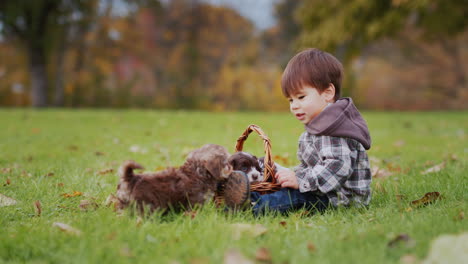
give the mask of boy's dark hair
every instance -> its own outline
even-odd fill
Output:
[[[340,98],[340,94],[343,71],[343,66],[333,55],[315,48],[310,49],[307,49],[295,55],[288,63],[283,73],[281,83],[283,95],[286,97],[290,97],[290,95],[299,92],[303,85],[308,85],[317,89],[320,94],[332,83],[335,88],[335,101]]]

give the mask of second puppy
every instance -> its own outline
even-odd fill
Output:
[[[212,144],[208,144],[191,152],[188,156],[185,163],[179,168],[169,168],[163,171],[152,173],[136,174],[132,171],[135,169],[143,169],[143,167],[136,162],[130,161],[125,162],[119,169],[120,179],[117,189],[116,196],[118,200],[117,208],[122,209],[134,202],[141,213],[144,211],[145,207],[149,207],[151,212],[157,209],[165,211],[171,208],[177,211],[185,209],[187,210],[196,205],[212,199],[217,188],[219,182],[228,178],[232,171],[232,167],[228,162],[229,154],[225,148],[221,146]]]

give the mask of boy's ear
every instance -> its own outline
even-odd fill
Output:
[[[331,82],[328,87],[322,93],[322,94],[327,102],[332,102],[334,101],[335,93],[335,88],[333,84]]]

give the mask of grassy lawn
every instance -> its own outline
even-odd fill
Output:
[[[460,234],[468,231],[467,219],[464,215],[467,211],[467,183],[468,127],[467,112],[423,113],[387,113],[365,112],[374,145],[369,152],[374,170],[379,169],[378,176],[373,179],[373,199],[368,209],[340,209],[310,216],[298,212],[285,216],[270,215],[256,219],[248,212],[228,214],[210,204],[190,215],[183,214],[155,215],[142,221],[130,214],[119,216],[110,208],[104,205],[107,196],[115,191],[118,179],[116,173],[118,167],[124,160],[133,159],[152,171],[168,166],[180,166],[188,152],[206,143],[220,144],[233,151],[236,140],[250,123],[258,124],[271,138],[273,155],[278,155],[281,163],[291,167],[295,165],[297,140],[304,128],[287,113],[222,113],[149,111],[87,110],[72,111],[66,110],[4,110],[0,111],[0,193],[15,200],[17,204],[0,207],[0,263],[222,263],[229,257],[241,264],[241,259],[265,263],[418,263],[429,255],[431,242],[442,234]],[[434,190],[441,193],[442,198],[427,206],[412,208],[409,203]],[[243,149],[259,156],[263,156],[263,143],[257,135],[251,134]],[[54,223],[64,223],[78,230],[80,234],[60,230]],[[253,225],[246,231],[242,233],[238,223]],[[88,206],[79,205],[87,200]],[[41,206],[40,214],[35,203]]]

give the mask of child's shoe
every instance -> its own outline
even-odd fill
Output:
[[[223,196],[224,196],[225,205],[230,209],[236,210],[244,208],[245,206],[249,204],[250,192],[250,185],[248,177],[244,172],[240,171],[233,171],[229,177],[224,184]]]

